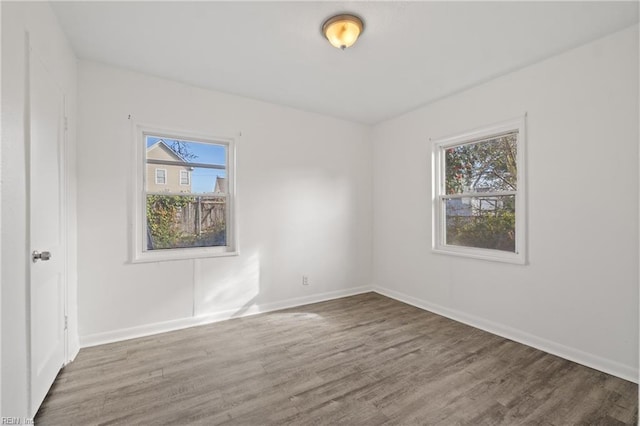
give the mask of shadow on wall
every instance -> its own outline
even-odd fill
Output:
[[[246,313],[250,310],[253,305],[255,305],[258,298],[258,295],[256,295],[242,306],[240,309],[231,315],[232,318],[239,317],[243,316]]]
[[[238,316],[249,311],[252,306],[256,304],[260,291],[260,257],[257,252],[247,257],[240,266],[227,268],[221,276],[220,268],[215,266],[217,262],[196,261],[201,262],[199,266],[200,276],[196,278],[204,292],[204,296],[198,301],[201,305],[197,312],[198,316],[232,309],[242,306],[233,316]]]

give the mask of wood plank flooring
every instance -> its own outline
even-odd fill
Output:
[[[61,371],[34,421],[41,425],[177,424],[230,425],[433,425],[559,425],[582,424],[604,425],[635,424],[638,419],[638,385],[373,293],[361,295],[81,350],[76,360]]]

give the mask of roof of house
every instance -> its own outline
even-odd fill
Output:
[[[215,183],[214,193],[226,193],[227,191],[227,185],[226,178],[220,177],[218,176],[216,179],[216,185]]]
[[[155,148],[160,147],[164,148],[169,154],[175,157],[179,161],[187,163],[188,161],[178,153],[168,144],[163,140],[161,139],[155,143],[147,148],[147,152],[148,152]]]

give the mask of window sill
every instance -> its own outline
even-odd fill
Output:
[[[526,263],[526,259],[523,252],[517,253],[504,252],[499,250],[481,249],[453,246],[439,246],[431,248],[434,253],[445,255],[450,255],[475,259],[489,261],[525,265]]]
[[[221,248],[197,248],[167,249],[137,253],[131,261],[132,264],[171,261],[195,259],[238,256],[240,251],[225,247]]]

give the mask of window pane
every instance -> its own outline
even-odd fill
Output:
[[[156,169],[156,183],[159,184],[165,184],[166,182],[166,171],[163,169]]]
[[[227,187],[226,170],[212,169],[195,167],[191,174],[191,183],[190,192],[194,194],[227,194]]]
[[[180,184],[183,185],[189,185],[189,172],[185,170],[181,170],[183,171],[180,171]]]
[[[207,196],[185,195],[170,195],[148,194],[146,206],[147,222],[147,250],[195,247],[227,246],[226,232],[226,219],[227,199],[225,194]]]
[[[197,247],[227,246],[226,222],[227,214],[227,150],[226,146],[213,143],[197,142],[146,135],[146,165],[147,169],[146,190],[147,250],[155,250]],[[156,180],[151,178],[152,170],[156,170]],[[158,179],[158,164],[163,169]]]
[[[445,180],[446,194],[453,194],[467,192],[515,191],[517,187],[517,165],[516,161],[517,155],[517,133],[512,133],[483,141],[449,148],[445,150]]]
[[[224,190],[218,190],[218,193],[226,193],[226,182],[227,172],[226,168],[227,154],[227,146],[211,143],[193,142],[182,140],[162,138],[155,136],[146,136],[146,163],[147,170],[146,189],[147,193],[167,193],[180,194],[184,193],[197,194],[209,194],[216,193],[216,188],[224,188]],[[157,174],[159,165],[163,168],[162,177],[158,178]],[[155,180],[152,174],[155,168],[156,172]]]
[[[470,247],[492,249],[511,252],[515,252],[515,195],[505,196],[455,198],[445,199],[446,217],[446,245],[452,245]]]
[[[158,136],[146,135],[147,154],[147,158],[179,161],[185,163],[196,163],[206,165],[224,165],[226,162],[226,146],[210,143],[189,141],[184,139],[172,139]]]

